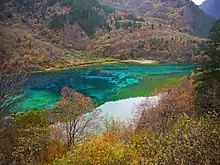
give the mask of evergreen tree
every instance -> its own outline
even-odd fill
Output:
[[[207,62],[203,65],[204,69],[209,69],[213,71],[216,71],[216,69],[218,70],[220,66],[220,19],[218,20],[214,23],[212,28],[211,31],[211,36],[209,38],[210,40],[208,42],[208,49],[206,53],[209,56],[210,60],[211,61]]]
[[[197,69],[193,75],[191,76],[194,80],[194,86],[196,94],[195,106],[196,104],[198,111],[199,115],[203,115],[209,112],[213,112],[218,116],[216,117],[220,117],[220,69],[219,71],[220,65],[220,20],[218,20],[213,26],[211,30],[211,35],[208,42],[208,47],[206,52],[205,54],[209,57],[208,61],[205,61],[201,69]]]

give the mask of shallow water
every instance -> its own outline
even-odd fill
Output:
[[[118,119],[121,121],[126,122],[133,121],[135,118],[136,114],[138,111],[138,106],[142,103],[147,100],[150,106],[157,106],[159,101],[160,96],[153,96],[149,97],[139,97],[124,99],[116,101],[113,101],[107,102],[97,108],[102,111],[100,116],[104,116],[108,118],[109,119]]]
[[[153,66],[147,65],[121,64],[110,64],[106,65],[92,66],[89,67],[66,70],[54,72],[37,73],[29,75],[25,87],[24,93],[19,96],[24,98],[22,102],[14,107],[14,111],[26,111],[32,109],[38,110],[48,108],[53,108],[56,106],[56,102],[60,99],[60,91],[64,86],[68,86],[86,95],[91,97],[97,105],[99,105],[105,102],[133,97],[143,96],[147,96],[151,94],[156,88],[160,88],[165,84],[175,82],[176,79],[191,73],[195,66],[191,65],[157,65]]]

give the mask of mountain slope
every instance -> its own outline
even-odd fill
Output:
[[[110,0],[102,0],[103,2],[104,3],[115,7],[119,10],[122,11],[126,10],[136,14],[142,15],[146,17],[150,17],[163,20],[169,22],[171,25],[180,27],[184,33],[185,32],[186,32],[190,34],[202,37],[208,37],[209,35],[209,31],[211,28],[212,24],[215,20],[215,19],[204,12],[196,5],[190,0],[118,0],[114,1]],[[124,6],[124,8],[121,7]]]
[[[218,0],[207,0],[203,2],[199,7],[204,11],[210,15],[216,18],[220,18],[220,1]]]
[[[15,68],[18,66],[24,67],[24,70],[30,70],[34,71],[39,70],[43,70],[53,68],[60,68],[74,66],[83,63],[87,63],[92,60],[86,52],[79,52],[75,50],[85,49],[92,36],[94,36],[96,31],[101,28],[105,29],[109,29],[106,19],[107,15],[112,11],[104,5],[95,0],[37,0],[10,0],[8,1],[3,1],[0,6],[1,9],[0,14],[0,43],[1,41],[0,50],[1,63],[7,64],[8,68]]]
[[[105,5],[96,0],[11,0],[7,1],[5,0],[1,3],[0,20],[0,56],[1,64],[8,67],[4,72],[13,72],[22,66],[25,71],[37,71],[42,70],[57,69],[76,66],[104,60],[137,58],[154,59],[166,63],[188,63],[195,62],[200,53],[197,51],[200,45],[204,43],[204,39],[191,36],[187,32],[189,31],[187,26],[180,26],[184,21],[180,11],[185,15],[185,4],[180,10],[179,3],[169,3],[172,1],[166,1],[157,0],[157,5],[149,8],[149,10],[143,12],[142,17],[138,16],[140,14],[131,14],[131,3],[134,7],[138,1],[130,0],[126,10],[126,5],[120,2],[121,6],[127,12],[119,12],[105,4]],[[144,6],[142,1],[140,0],[140,6]],[[147,0],[145,1],[151,3],[153,1]]]

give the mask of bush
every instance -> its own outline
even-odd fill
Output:
[[[152,50],[156,50],[163,51],[167,49],[168,49],[168,42],[164,41],[163,39],[153,38],[150,40],[150,47]]]
[[[137,21],[144,22],[145,21],[144,18],[140,17],[141,18],[137,19]]]

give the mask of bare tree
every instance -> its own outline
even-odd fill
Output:
[[[64,87],[62,90],[61,94],[62,96],[62,100],[58,102],[57,110],[56,121],[61,122],[58,124],[62,124],[65,129],[66,136],[67,140],[67,144],[68,150],[71,150],[71,147],[76,143],[74,142],[78,141],[82,140],[89,131],[91,129],[96,128],[98,124],[99,112],[98,110],[94,110],[94,107],[91,98],[85,96],[79,93],[68,87]]]

